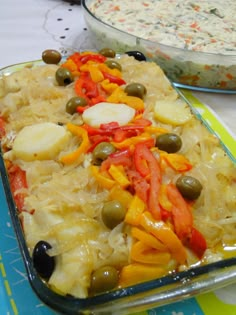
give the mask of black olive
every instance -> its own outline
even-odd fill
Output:
[[[83,107],[87,105],[87,103],[86,99],[82,97],[76,96],[77,97],[73,97],[67,102],[66,107],[66,112],[72,115],[75,113],[76,113],[76,109],[78,106],[82,106]]]
[[[180,149],[182,145],[182,141],[180,137],[177,134],[173,133],[166,133],[159,135],[156,139],[156,147],[157,147],[161,150],[165,151],[169,153],[174,153],[180,150]]]
[[[56,72],[56,80],[60,86],[65,86],[70,84],[71,82],[72,84],[73,78],[71,73],[68,69],[60,67]]]
[[[100,54],[106,57],[110,58],[114,58],[116,55],[116,53],[113,49],[109,48],[104,48],[100,50],[99,53]]]
[[[130,56],[133,56],[136,60],[141,61],[146,61],[146,57],[145,56],[142,52],[138,51],[128,51],[124,53]]]
[[[92,293],[99,293],[111,290],[117,286],[119,278],[117,270],[112,266],[104,266],[94,271],[91,276],[91,282],[90,289]]]
[[[139,97],[137,98],[143,99],[147,92],[146,87],[140,83],[132,83],[128,84],[125,88],[125,93],[126,91],[127,95],[132,96]]]
[[[118,69],[120,72],[122,69],[122,68],[120,64],[114,60],[108,60],[104,62],[106,63],[105,64],[111,69]]]
[[[203,187],[199,180],[191,176],[181,176],[177,179],[176,184],[177,189],[180,191],[180,192],[183,197],[189,200],[193,200],[197,199],[200,195]]]
[[[52,50],[45,50],[42,54],[42,60],[47,64],[58,64],[61,60],[62,56],[61,55],[58,51],[54,50],[50,49]]]
[[[40,241],[35,245],[32,256],[33,260],[33,264],[36,270],[41,277],[45,279],[49,279],[53,272],[55,268],[55,258],[48,255],[47,252],[48,249],[52,248],[50,244],[45,241]]]

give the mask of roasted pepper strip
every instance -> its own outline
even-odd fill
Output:
[[[10,184],[16,206],[19,212],[22,212],[24,207],[24,200],[27,194],[24,191],[24,189],[28,187],[26,177],[26,172],[23,170],[18,166],[14,165],[10,165],[10,168],[8,169],[9,179]]]
[[[162,243],[154,236],[147,232],[137,227],[133,227],[131,230],[131,235],[138,240],[143,242],[144,243],[148,246],[156,249],[160,251],[167,251],[167,247]]]
[[[167,246],[173,257],[178,263],[183,264],[186,262],[186,251],[182,243],[175,233],[174,232],[167,224],[162,221],[158,221],[154,220],[154,219],[150,212],[146,211],[140,215],[140,224],[145,230],[153,235],[165,245]]]
[[[136,195],[135,195],[128,208],[124,221],[129,224],[134,226],[139,225],[141,216],[141,214],[145,211],[146,207],[145,203]]]
[[[141,241],[137,241],[132,245],[130,255],[131,259],[136,262],[147,264],[155,264],[164,266],[165,265],[169,263],[171,256],[169,252],[161,252],[154,248],[149,246]]]
[[[204,237],[197,229],[193,228],[192,227],[192,231],[190,239],[188,243],[187,244],[188,247],[192,249],[194,253],[198,256],[199,259],[201,259],[204,253],[207,248],[207,244],[205,239]]]
[[[172,215],[174,224],[174,228],[177,235],[182,241],[184,241],[190,237],[193,225],[193,218],[192,213],[189,207],[184,199],[176,187],[172,184],[168,184],[166,188],[167,192],[168,199],[169,199],[172,205]]]
[[[90,146],[90,142],[89,140],[87,131],[83,128],[79,126],[73,125],[75,124],[68,123],[67,125],[67,129],[73,134],[77,136],[83,140],[77,150],[68,154],[64,156],[60,159],[62,163],[66,164],[70,164],[75,162],[80,156],[82,154],[86,153]]]
[[[124,91],[123,89],[119,87],[108,97],[107,101],[113,103],[123,103],[137,110],[143,110],[144,108],[144,102],[140,98],[132,96],[128,96]]]
[[[130,184],[130,182],[127,177],[123,169],[119,168],[121,167],[123,168],[121,164],[121,166],[117,166],[113,164],[112,164],[109,169],[108,171],[112,178],[123,188],[125,188],[129,186]]]
[[[131,285],[147,281],[154,279],[159,278],[165,274],[166,272],[165,268],[155,265],[149,265],[137,263],[132,263],[122,268],[120,275],[119,285],[123,287],[131,286]]]
[[[116,183],[115,181],[106,176],[99,172],[99,168],[97,166],[91,165],[90,168],[94,177],[95,177],[97,181],[103,188],[107,189],[111,189]]]
[[[162,153],[161,156],[162,157],[165,159],[169,166],[173,168],[175,170],[179,172],[184,172],[189,171],[192,167],[192,165],[186,157],[180,154],[175,153],[165,154],[167,153]]]
[[[139,156],[139,159],[137,160],[134,159],[135,166],[138,171],[139,171],[141,176],[142,176],[147,173],[147,170],[149,170],[150,180],[150,188],[148,202],[148,208],[150,212],[151,212],[155,219],[159,220],[161,217],[160,209],[158,199],[158,195],[161,183],[161,172],[159,164],[157,160],[154,156],[150,150],[145,144],[140,143],[135,146],[135,150],[134,155]],[[146,162],[146,167],[142,167],[142,171],[140,161],[141,159]],[[144,163],[141,165],[145,165]]]

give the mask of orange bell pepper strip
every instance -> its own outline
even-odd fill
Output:
[[[136,195],[134,195],[133,199],[131,202],[129,207],[128,207],[124,221],[126,223],[131,225],[138,226],[140,222],[141,214],[145,211],[146,207],[145,203]]]
[[[5,137],[6,132],[5,127],[5,121],[3,117],[0,117],[0,140],[4,135]]]
[[[110,75],[114,77],[121,78],[122,76],[122,75],[121,71],[115,68],[114,69],[110,68],[104,63],[100,63],[98,66],[99,70],[103,72],[104,73],[110,74]]]
[[[169,252],[161,252],[149,246],[141,241],[137,241],[132,245],[130,253],[131,260],[137,262],[147,264],[167,265],[169,262],[171,258],[171,256]]]
[[[154,236],[147,232],[137,227],[132,227],[131,232],[132,237],[142,242],[148,246],[156,249],[160,251],[167,251],[167,247]]]
[[[180,240],[174,232],[167,224],[162,221],[156,221],[153,217],[150,212],[146,211],[141,214],[140,219],[140,224],[145,230],[153,235],[165,245],[166,245],[173,257],[178,263],[183,264],[186,262],[187,257],[185,248]]]
[[[97,181],[103,188],[107,189],[111,189],[116,183],[115,181],[104,174],[100,173],[99,171],[99,167],[95,166],[96,165],[91,165],[90,168],[91,171],[93,176],[95,177]]]
[[[141,142],[143,143],[149,144],[149,146],[154,146],[155,141],[154,140],[150,135],[151,134],[145,133],[143,133],[137,136],[130,137],[120,142],[118,142],[112,141],[111,143],[118,149],[122,149],[130,147],[131,145],[135,145]]]
[[[87,131],[83,128],[79,126],[69,123],[67,125],[67,129],[73,134],[77,136],[83,140],[77,150],[66,155],[62,157],[61,157],[60,161],[65,164],[71,164],[75,162],[81,155],[86,153],[90,146],[90,143]]]
[[[167,192],[167,196],[170,201],[172,205],[172,214],[175,232],[182,242],[183,241],[184,241],[190,237],[193,225],[193,216],[188,204],[186,202],[179,191],[178,190],[173,184],[168,184],[166,188]]]
[[[80,69],[81,72],[89,72],[91,78],[93,82],[97,83],[103,81],[104,79],[104,77],[102,73],[98,68],[97,64],[88,64],[88,63],[86,64],[81,66]]]
[[[139,283],[159,278],[165,274],[166,274],[166,270],[162,267],[157,265],[150,265],[138,263],[133,263],[123,267],[120,273],[119,284],[119,286],[124,287],[130,286]]]
[[[161,157],[164,158],[170,167],[179,172],[185,172],[190,170],[191,168],[192,170],[192,165],[188,159],[184,156],[180,154],[174,153],[166,154],[168,153],[161,153]]]

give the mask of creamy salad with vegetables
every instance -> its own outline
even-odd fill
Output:
[[[236,255],[236,206],[235,202],[236,180],[236,168],[221,147],[217,138],[208,131],[192,113],[188,105],[178,95],[160,68],[154,63],[136,60],[133,56],[124,55],[117,59],[114,50],[106,48],[98,52],[75,52],[62,62],[59,52],[48,50],[43,53],[44,65],[24,68],[0,79],[0,132],[2,152],[16,208],[35,269],[44,282],[57,293],[82,298],[130,286]]]
[[[200,0],[196,2],[192,1],[169,0],[135,1],[89,0],[84,2],[85,12],[85,19],[93,37],[93,41],[97,49],[108,46],[121,53],[131,50],[140,50],[146,55],[148,59],[154,61],[160,66],[171,81],[185,87],[195,87],[203,89],[226,90],[236,90],[236,22],[235,18],[236,4],[234,0],[223,1],[219,0],[213,1]]]
[[[167,0],[151,0],[147,1],[139,0],[122,1],[102,0],[93,0],[89,6],[90,10],[97,18],[114,27],[139,37],[166,45],[197,51],[236,55],[236,22],[235,18],[236,6],[236,2],[233,0],[220,1],[222,0],[201,0],[197,1]]]

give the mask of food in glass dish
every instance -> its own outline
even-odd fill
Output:
[[[141,50],[152,60],[156,61],[162,68],[167,76],[175,83],[189,87],[193,87],[226,90],[236,90],[236,27],[234,15],[236,8],[235,1],[230,0],[226,3],[221,1],[208,1],[202,0],[195,3],[191,1],[141,1],[121,1],[101,0],[83,0],[85,19],[89,28],[92,32],[97,49],[109,45],[114,49],[121,53],[131,49]]]
[[[0,83],[1,146],[12,192],[26,240],[35,269],[50,288],[60,294],[83,298],[126,287],[234,256],[236,240],[235,225],[235,207],[236,173],[235,166],[220,146],[218,138],[209,132],[191,112],[190,108],[171,85],[161,69],[154,63],[136,60],[128,55],[117,57],[108,48],[98,52],[76,52],[60,63],[25,68],[8,76],[2,76]]]

